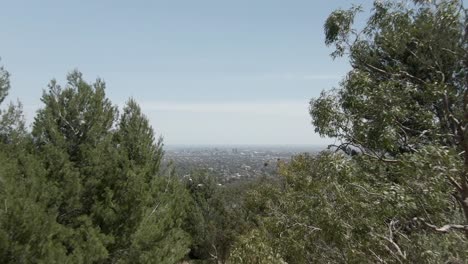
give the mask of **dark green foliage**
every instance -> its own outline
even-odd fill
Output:
[[[17,105],[10,103],[6,111],[0,112],[1,116],[0,117],[0,142],[7,144],[11,144],[16,143],[25,138],[28,134],[26,130],[25,122],[23,116],[22,104],[18,101]]]
[[[83,261],[94,261],[107,258],[109,253],[105,247],[115,239],[107,231],[107,227],[100,222],[109,205],[109,183],[115,175],[110,174],[109,168],[114,167],[110,158],[112,151],[111,139],[112,135],[110,130],[116,117],[116,110],[105,97],[104,90],[104,83],[98,80],[95,84],[90,85],[83,80],[81,74],[73,71],[68,77],[68,85],[63,89],[53,80],[42,97],[45,107],[39,111],[34,123],[33,136],[47,173],[47,179],[54,185],[58,187],[59,192],[52,206],[56,207],[58,211],[57,222],[70,230],[70,236],[63,242],[67,248],[69,254],[78,254]],[[93,250],[98,248],[102,248],[99,255]],[[112,215],[107,216],[111,222]]]
[[[46,108],[40,109],[34,122],[33,133],[39,147],[44,148],[48,146],[63,150],[71,162],[75,162],[78,167],[85,167],[87,164],[86,159],[90,158],[86,152],[102,146],[108,142],[112,138],[111,130],[113,123],[117,116],[117,110],[105,96],[105,85],[101,80],[97,80],[95,84],[88,84],[82,78],[82,74],[76,71],[67,76],[68,84],[64,89],[57,84],[55,80],[50,83],[48,91],[44,92],[42,100]]]
[[[250,191],[247,199],[250,210],[260,210],[256,217],[257,228],[246,235],[241,236],[239,242],[231,253],[231,260],[235,263],[249,263],[248,259],[257,263],[267,263],[271,260],[290,263],[369,263],[384,262],[395,263],[399,262],[412,263],[442,263],[449,260],[462,260],[468,257],[467,242],[462,233],[439,234],[418,221],[417,217],[428,219],[433,223],[440,226],[448,222],[459,222],[463,219],[450,192],[450,186],[444,179],[451,170],[459,169],[461,165],[448,150],[428,148],[417,154],[407,154],[406,161],[398,165],[377,163],[371,158],[361,157],[352,159],[341,154],[323,153],[317,157],[306,155],[297,156],[288,164],[283,164],[280,170],[284,180],[281,187],[273,185],[261,185]],[[256,256],[251,253],[260,252]]]
[[[153,187],[152,204],[143,213],[143,217],[136,230],[131,236],[131,245],[127,255],[121,260],[125,263],[130,263],[134,262],[141,263],[176,263],[184,257],[188,252],[191,239],[185,230],[182,228],[186,219],[190,199],[179,181],[171,178],[160,178],[155,180]]]
[[[2,204],[0,211],[0,263],[32,263],[37,259],[49,262],[64,260],[66,251],[60,240],[63,230],[55,221],[56,211],[48,208],[48,204],[57,192],[55,188],[46,184],[45,177],[45,172],[40,163],[36,158],[25,151],[18,149],[12,149],[6,145],[0,143],[1,150],[0,155],[0,180],[0,197]]]
[[[121,115],[105,94],[105,84],[100,79],[88,84],[77,70],[70,74],[63,88],[53,80],[41,98],[45,106],[38,111],[31,134],[26,130],[21,105],[11,105],[0,113],[0,263],[176,263],[184,259],[200,263],[462,263],[468,259],[468,227],[463,225],[468,219],[468,72],[467,11],[459,0],[426,1],[375,1],[370,18],[361,30],[354,29],[353,23],[361,7],[334,11],[325,22],[325,44],[336,47],[331,56],[350,56],[351,70],[338,87],[311,101],[310,113],[316,130],[320,135],[338,139],[337,152],[324,152],[314,157],[306,154],[296,156],[289,162],[279,164],[280,179],[262,178],[255,181],[219,185],[215,176],[198,171],[182,182],[171,168],[164,172],[160,167],[163,154],[162,139],[156,140],[153,129],[135,101],[130,98]],[[0,66],[0,105],[4,100],[10,88],[9,73]]]
[[[337,10],[332,13],[328,18],[325,23],[324,30],[325,28],[325,43],[328,45],[335,44],[336,51],[332,53],[333,57],[341,56],[345,53],[345,48],[344,46],[346,43],[348,35],[352,33],[355,33],[352,28],[352,24],[357,13],[361,11],[361,7],[357,6],[347,10]]]
[[[239,182],[225,185],[217,184],[216,177],[204,171],[193,172],[190,178],[186,178],[186,187],[189,191],[193,200],[190,208],[188,220],[186,224],[186,228],[193,238],[192,248],[189,257],[204,263],[226,263],[230,251],[238,236],[247,231],[250,225],[244,203],[244,198],[245,194],[251,187],[251,182]]]
[[[10,88],[9,73],[5,70],[3,66],[0,66],[0,104],[2,103],[8,94],[8,91]]]
[[[328,19],[337,23],[327,22],[326,27],[341,25],[341,35],[326,33],[333,35],[327,44],[335,44],[338,49],[345,50],[350,59],[352,69],[342,82],[340,88],[323,94],[317,99],[312,100],[310,112],[317,132],[324,136],[334,137],[341,141],[339,148],[353,147],[363,155],[373,158],[377,161],[397,163],[404,162],[407,153],[418,153],[429,146],[447,148],[458,162],[464,161],[464,167],[452,171],[446,178],[455,191],[454,196],[465,214],[464,222],[468,223],[468,61],[468,22],[467,11],[460,0],[447,0],[443,1],[416,1],[412,4],[408,2],[375,1],[372,14],[363,29],[358,33],[339,23],[340,17],[333,13]]]
[[[147,118],[142,113],[140,108],[134,99],[130,99],[124,109],[118,126],[118,130],[115,136],[115,141],[119,146],[120,149],[125,152],[128,160],[132,161],[132,166],[137,167],[145,168],[145,173],[150,174],[156,174],[159,168],[162,156],[162,139],[161,137],[155,145],[155,139],[154,132]]]
[[[374,12],[361,32],[350,29],[353,18],[356,14],[356,7],[348,11],[339,10],[332,13],[325,24],[328,45],[334,44],[340,55],[348,54],[352,68],[341,84],[341,88],[325,93],[311,102],[311,114],[317,132],[324,136],[335,137],[383,155],[412,151],[426,144],[439,143],[445,145],[454,145],[458,143],[455,118],[461,121],[463,114],[462,99],[465,85],[466,69],[462,59],[466,55],[465,22],[464,11],[460,9],[461,1],[441,1],[436,5],[428,3],[415,6],[408,3],[399,3],[392,1],[375,1]]]
[[[468,166],[467,115],[468,95],[466,78],[467,74],[467,27],[466,12],[461,1],[406,1],[402,3],[393,1],[375,1],[371,17],[361,31],[352,28],[352,23],[360,8],[334,11],[325,23],[326,44],[336,46],[332,56],[349,56],[352,69],[342,82],[340,88],[322,94],[318,99],[312,100],[310,112],[317,132],[324,136],[337,138],[340,143],[336,148],[347,153],[323,153],[315,158],[302,154],[280,168],[285,182],[279,187],[263,185],[250,193],[248,207],[259,212],[256,229],[241,237],[231,254],[233,263],[266,263],[274,261],[292,263],[464,263],[468,257],[467,226],[457,225],[467,221],[467,172]]]
[[[153,129],[134,100],[130,100],[119,119],[117,109],[105,96],[105,84],[99,80],[92,84],[85,82],[80,73],[75,71],[68,76],[68,83],[63,89],[53,80],[41,98],[45,105],[37,114],[31,136],[26,132],[20,107],[11,106],[3,115],[0,121],[0,133],[1,139],[0,160],[2,164],[0,171],[0,197],[2,204],[0,218],[0,259],[2,263],[150,263],[174,263],[183,258],[189,250],[190,238],[182,228],[186,218],[186,211],[190,199],[182,183],[159,170],[162,156],[162,141],[155,142]]]

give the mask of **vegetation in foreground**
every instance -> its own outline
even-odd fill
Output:
[[[177,168],[161,168],[162,141],[155,139],[153,130],[137,103],[131,98],[121,112],[105,97],[105,84],[99,80],[87,83],[79,72],[71,72],[64,87],[52,81],[42,97],[43,106],[37,113],[31,131],[26,130],[20,103],[2,108],[0,124],[0,263],[177,263],[183,261],[203,263],[464,263],[468,258],[468,33],[467,12],[462,1],[415,1],[376,1],[371,15],[364,27],[358,30],[353,27],[353,19],[361,12],[359,7],[332,12],[325,24],[326,44],[335,47],[332,57],[348,56],[352,67],[338,89],[328,91],[311,101],[310,112],[316,131],[324,136],[336,138],[340,144],[316,156],[299,155],[277,167],[281,177],[274,181],[266,178],[219,187],[214,176],[202,171],[193,173],[193,178],[183,180],[176,174]],[[4,101],[10,88],[8,71],[0,68],[0,104]]]

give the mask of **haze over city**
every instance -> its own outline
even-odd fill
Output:
[[[0,32],[4,37],[0,45],[2,62],[12,74],[10,100],[20,99],[24,104],[27,120],[31,124],[35,111],[42,106],[39,98],[52,77],[63,83],[67,72],[77,69],[83,72],[85,79],[91,81],[100,76],[107,82],[107,94],[113,102],[122,106],[130,96],[137,100],[158,134],[163,136],[166,144],[327,144],[329,140],[320,138],[310,123],[308,104],[310,99],[318,96],[321,90],[336,87],[348,68],[345,60],[333,60],[328,56],[331,51],[324,45],[323,22],[333,9],[350,7],[351,1],[337,0],[319,4],[306,0],[288,1],[224,1],[204,0],[198,1],[84,1],[77,2],[47,1],[10,1],[3,3]],[[369,6],[372,1],[352,1]]]

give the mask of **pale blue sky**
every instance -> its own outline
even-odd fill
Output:
[[[121,104],[133,96],[141,105],[157,133],[163,135],[167,144],[325,144],[329,142],[315,135],[308,112],[308,101],[322,90],[336,86],[349,67],[346,60],[332,60],[329,56],[330,50],[324,44],[323,23],[331,11],[339,7],[348,8],[353,2],[370,6],[371,0],[336,0],[322,1],[300,0],[232,0],[100,1],[96,0],[76,1],[16,1],[0,1],[0,54],[3,64],[11,73],[12,88],[9,100],[19,98],[24,104],[28,120],[32,121],[35,110],[41,106],[40,97],[48,82],[54,77],[62,83],[67,73],[77,67],[89,82],[100,76],[107,82],[107,94],[115,104]]]

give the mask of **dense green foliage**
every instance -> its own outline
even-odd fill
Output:
[[[216,175],[196,170],[184,179],[177,176],[177,167],[162,168],[163,146],[136,102],[131,98],[120,112],[105,95],[105,82],[98,80],[88,84],[78,71],[71,72],[64,87],[52,80],[42,97],[43,106],[37,113],[30,132],[25,125],[21,103],[4,105],[10,86],[8,72],[0,66],[0,263],[179,263],[186,261],[193,263],[463,263],[468,259],[468,36],[467,11],[459,0],[413,1],[375,1],[370,17],[360,30],[352,25],[361,7],[334,11],[325,22],[325,44],[335,47],[332,57],[348,56],[352,67],[338,88],[324,92],[311,101],[310,113],[315,130],[322,136],[334,138],[338,144],[315,156],[304,153],[278,165],[279,178],[265,177],[248,182],[239,181],[225,185],[218,184]]]
[[[465,11],[461,6],[461,1],[438,1],[412,6],[409,2],[375,1],[374,11],[363,30],[358,32],[350,27],[358,8],[347,11],[338,10],[331,14],[325,25],[327,44],[336,46],[335,56],[348,54],[352,69],[342,82],[340,88],[323,93],[321,97],[312,101],[311,112],[316,131],[322,135],[337,138],[374,152],[380,156],[388,154],[393,155],[403,152],[413,151],[426,144],[457,145],[459,141],[456,123],[463,120],[463,95],[466,88],[465,81],[467,70],[464,59],[466,57],[465,20]]]
[[[397,165],[389,165],[385,163],[376,163],[373,159],[362,156],[354,159],[339,153],[324,153],[316,157],[305,155],[296,156],[289,164],[284,164],[280,170],[283,180],[282,186],[269,185],[259,186],[257,190],[250,192],[250,210],[257,210],[258,226],[256,230],[241,239],[241,243],[234,250],[232,256],[235,260],[248,259],[237,263],[251,263],[252,251],[264,252],[266,256],[257,263],[267,263],[270,258],[280,259],[289,263],[366,263],[385,262],[440,263],[449,260],[468,258],[468,242],[463,234],[454,232],[442,235],[427,227],[415,218],[419,217],[427,219],[437,225],[463,221],[463,217],[457,209],[457,204],[451,196],[451,186],[444,178],[452,170],[461,165],[450,152],[439,152],[432,148],[427,148],[414,155],[407,154],[407,160]]]
[[[350,26],[358,10],[354,8],[349,11],[334,11],[325,24],[327,45],[334,44],[337,50],[333,55],[338,56],[346,53],[350,58],[352,69],[342,82],[340,88],[327,93],[322,93],[321,97],[311,101],[311,114],[317,132],[324,136],[336,137],[342,143],[338,148],[346,149],[352,147],[358,149],[360,153],[379,161],[396,163],[405,161],[407,153],[416,154],[429,146],[436,152],[450,151],[457,161],[463,160],[464,166],[453,170],[446,178],[456,191],[455,196],[465,215],[465,222],[468,222],[468,15],[462,1],[448,0],[444,1],[417,1],[409,2],[375,1],[373,13],[365,26],[359,33]]]
[[[64,89],[53,80],[42,98],[44,107],[37,112],[31,135],[25,131],[20,108],[11,106],[3,113],[1,123],[2,146],[0,156],[2,165],[0,173],[2,210],[0,216],[0,262],[39,263],[81,263],[104,262],[173,263],[183,258],[189,250],[190,240],[188,233],[182,229],[186,216],[186,211],[190,198],[180,182],[161,171],[162,145],[160,140],[156,142],[152,128],[134,100],[130,100],[119,117],[117,110],[105,96],[105,84],[99,80],[92,84],[85,82],[79,72],[73,72],[68,77],[68,82]]]
[[[333,12],[325,23],[326,44],[336,46],[332,56],[349,56],[352,69],[341,83],[340,88],[325,92],[318,98],[311,101],[310,113],[317,132],[324,136],[336,138],[341,144],[334,146],[335,152],[325,152],[315,157],[301,154],[280,169],[284,184],[278,186],[262,186],[251,194],[252,208],[259,211],[257,229],[242,237],[232,252],[232,261],[238,263],[268,263],[272,259],[295,263],[464,263],[468,258],[468,195],[468,144],[467,140],[468,122],[467,40],[468,28],[466,12],[461,1],[416,1],[410,2],[376,1],[370,18],[362,30],[353,29],[354,18],[361,11],[359,7]],[[252,252],[262,252],[254,257]]]
[[[0,104],[2,103],[8,94],[8,90],[10,89],[9,75],[8,71],[5,70],[3,66],[0,66]]]
[[[249,221],[249,217],[245,209],[244,200],[246,193],[251,187],[253,183],[241,181],[227,185],[222,185],[217,183],[217,177],[205,171],[195,171],[186,181],[186,187],[193,199],[189,212],[189,218],[187,222],[187,229],[192,236],[193,240],[192,249],[190,255],[192,259],[210,263],[225,263],[229,256],[230,250],[237,237],[247,231],[250,225]]]

